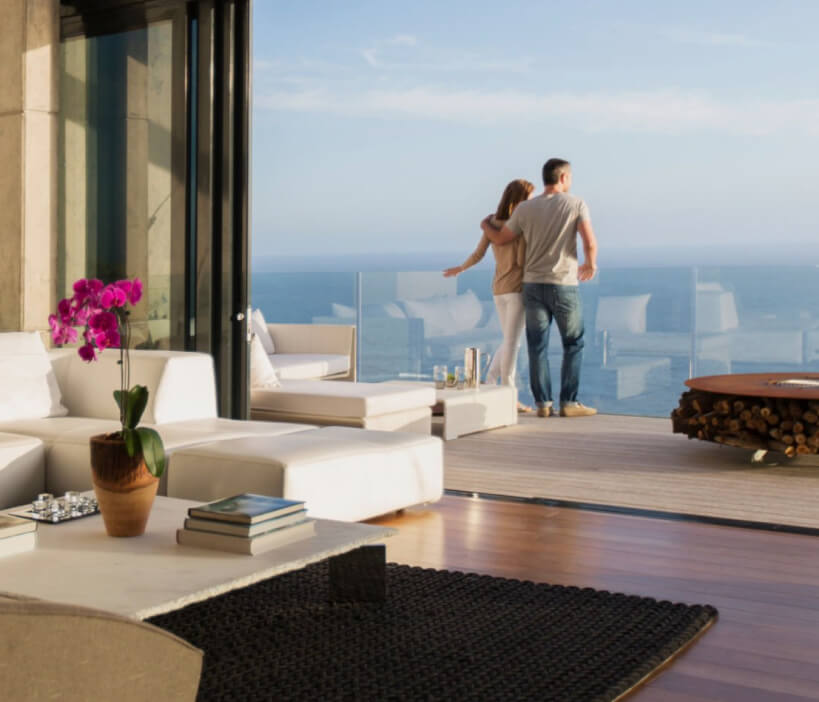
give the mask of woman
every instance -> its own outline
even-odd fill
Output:
[[[500,378],[502,384],[515,386],[516,363],[525,319],[522,295],[523,264],[525,243],[521,236],[508,244],[502,245],[491,244],[496,263],[493,285],[493,296],[503,334],[503,342],[493,357],[486,379],[487,383],[494,384]],[[511,182],[506,186],[493,219],[493,224],[499,226],[511,217],[512,212],[519,203],[528,199],[535,186],[522,178]],[[489,238],[483,235],[476,249],[462,265],[446,269],[443,273],[446,277],[456,276],[482,260],[490,244]],[[518,403],[518,411],[531,412],[532,408]]]

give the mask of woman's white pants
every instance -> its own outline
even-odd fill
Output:
[[[487,374],[486,383],[495,384],[499,377],[501,384],[515,386],[516,367],[518,354],[525,323],[525,314],[523,302],[523,297],[521,293],[507,293],[494,296],[494,301],[497,311],[503,335],[503,342],[493,357]]]

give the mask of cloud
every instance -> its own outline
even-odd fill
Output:
[[[379,67],[379,62],[377,56],[378,50],[374,48],[361,50],[361,54],[369,65],[373,67]]]
[[[412,35],[403,34],[399,34],[385,41],[386,44],[396,46],[416,46],[418,42],[416,37]]]
[[[373,46],[360,51],[360,54],[371,67],[378,68],[382,66],[381,55],[383,47],[415,47],[418,43],[417,39],[414,35],[404,34],[398,34],[393,37],[375,42]]]
[[[680,28],[669,28],[661,31],[664,37],[676,43],[720,47],[742,47],[753,48],[774,46],[771,42],[748,37],[741,34],[700,31]]]
[[[671,134],[705,130],[736,134],[761,135],[787,131],[819,135],[819,100],[760,100],[728,101],[701,94],[670,90],[625,92],[551,93],[465,90],[449,91],[425,87],[400,90],[361,90],[336,93],[326,89],[279,91],[257,97],[256,104],[259,109],[279,111],[308,111],[360,117],[412,118],[481,125],[517,125],[528,123],[558,124],[589,132],[641,132]]]
[[[369,66],[384,72],[388,71],[396,73],[429,72],[486,72],[522,73],[529,71],[535,63],[531,58],[487,59],[477,54],[459,50],[424,47],[414,35],[399,34],[390,38],[374,42],[370,47],[359,50],[359,54]]]

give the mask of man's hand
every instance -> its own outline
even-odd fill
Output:
[[[597,259],[597,242],[590,220],[581,220],[578,224],[577,230],[582,240],[585,263],[578,267],[578,277],[579,281],[588,281],[594,278],[597,271],[597,267],[595,263]]]
[[[593,279],[596,274],[597,270],[597,266],[589,263],[584,263],[578,267],[578,281],[585,282]]]
[[[454,267],[448,268],[443,271],[444,277],[454,277],[460,274],[463,270],[461,266]]]
[[[504,225],[497,229],[491,222],[493,215],[490,214],[481,221],[481,229],[488,239],[493,243],[502,245],[510,242],[517,238],[516,234],[510,230]]]
[[[490,214],[485,217],[480,223],[481,229],[485,232],[489,231],[492,232],[496,232],[500,229],[495,228],[491,221],[494,214]]]

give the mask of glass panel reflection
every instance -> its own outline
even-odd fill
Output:
[[[61,44],[60,186],[58,298],[69,294],[72,282],[81,277],[97,277],[107,282],[126,277],[140,276],[145,286],[145,302],[133,309],[134,346],[153,348],[183,348],[181,295],[176,291],[184,280],[184,260],[175,261],[172,252],[172,137],[175,119],[172,108],[173,74],[172,21],[153,23],[146,28],[96,37],[67,39]]]

